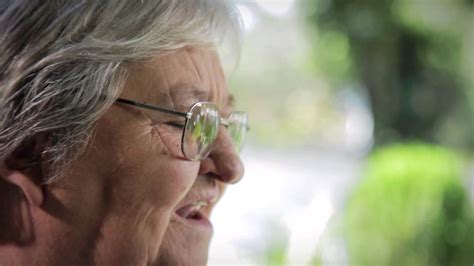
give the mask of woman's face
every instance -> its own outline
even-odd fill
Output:
[[[81,221],[81,226],[95,229],[89,233],[93,243],[91,255],[98,265],[136,265],[141,264],[178,265],[204,265],[207,260],[207,252],[213,228],[208,220],[213,207],[224,191],[225,185],[241,178],[243,174],[243,165],[234,150],[227,131],[221,126],[214,148],[207,159],[195,163],[184,159],[180,149],[182,130],[173,124],[184,124],[184,118],[132,106],[116,103],[99,121],[93,138],[86,152],[81,157],[73,170],[74,175],[67,179],[54,193],[58,197],[65,198],[66,207],[79,210],[75,221]],[[225,116],[232,110],[231,99],[217,54],[210,49],[187,47],[146,61],[130,65],[129,74],[121,97],[180,111],[187,111],[192,104],[199,101],[213,102],[220,108],[221,116]],[[69,186],[75,189],[80,198],[68,197],[60,192]]]

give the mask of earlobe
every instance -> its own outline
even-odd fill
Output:
[[[18,171],[12,171],[4,176],[5,180],[15,185],[20,189],[27,199],[29,203],[38,207],[42,206],[43,200],[43,192],[40,185],[36,184],[27,176],[23,173]]]

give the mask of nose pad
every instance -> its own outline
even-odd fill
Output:
[[[240,181],[244,174],[244,166],[235,148],[227,131],[223,127],[219,131],[218,136],[208,157],[201,162],[200,174],[205,175],[209,175],[218,180],[224,183],[230,184],[234,184]]]

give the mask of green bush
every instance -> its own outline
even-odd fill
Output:
[[[369,160],[362,181],[356,188],[349,200],[344,221],[348,246],[349,258],[352,265],[474,265],[474,231],[473,212],[468,195],[461,179],[463,168],[463,159],[453,152],[443,148],[422,144],[404,144],[381,149],[373,154]]]

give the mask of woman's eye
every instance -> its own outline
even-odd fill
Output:
[[[165,124],[176,128],[182,129],[184,128],[184,124],[175,122],[165,122]]]

